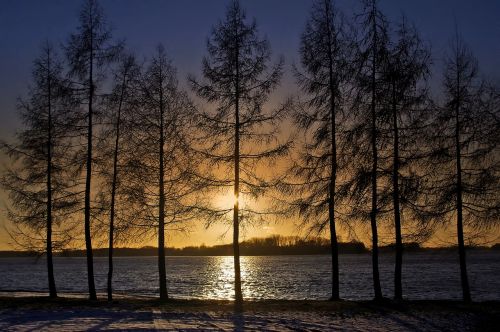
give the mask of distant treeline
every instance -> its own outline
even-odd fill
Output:
[[[285,255],[326,255],[331,254],[331,247],[328,239],[318,237],[307,239],[296,237],[273,236],[265,238],[253,238],[241,243],[240,247],[241,255],[246,256]],[[203,245],[199,246],[190,246],[182,248],[166,248],[166,256],[233,256],[232,244],[222,244],[224,245],[207,246]],[[143,256],[157,256],[158,248],[151,246],[147,246],[139,248],[115,248],[115,255],[120,257]],[[371,251],[361,242],[351,241],[353,242],[339,242],[339,254],[363,254]],[[406,252],[453,251],[457,250],[455,246],[434,248],[422,247],[417,243],[407,243],[404,248]],[[0,257],[27,257],[40,255],[39,253],[28,251],[0,251]],[[85,250],[75,249],[68,249],[55,253],[55,256],[64,257],[85,257]],[[93,250],[94,255],[98,257],[107,257],[108,253],[108,248],[98,248]],[[491,247],[481,246],[469,247],[469,249],[484,250],[500,250],[500,244],[496,244]],[[390,253],[395,251],[395,246],[393,244],[379,247],[380,252],[385,253]]]

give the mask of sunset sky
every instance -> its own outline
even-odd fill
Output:
[[[217,0],[101,0],[102,5],[117,39],[125,39],[129,48],[142,60],[148,58],[159,43],[163,44],[178,71],[178,77],[182,87],[186,87],[186,76],[191,73],[199,77],[201,60],[206,51],[206,39],[213,25],[224,16],[227,1]],[[78,12],[82,1],[52,0],[7,0],[1,3],[0,18],[0,140],[11,140],[16,129],[20,127],[16,112],[16,98],[26,95],[33,62],[43,41],[48,39],[55,45],[63,44],[78,25]],[[381,9],[390,20],[397,20],[403,12],[418,28],[424,40],[428,41],[432,48],[434,69],[431,87],[438,88],[441,78],[441,67],[442,59],[456,26],[478,59],[481,72],[488,78],[500,86],[500,0],[469,1],[439,0],[402,1],[398,0],[380,0]],[[298,52],[300,35],[309,15],[311,0],[241,0],[242,5],[246,10],[248,17],[255,17],[261,33],[269,38],[274,57],[283,55],[286,62],[284,78],[280,87],[272,96],[270,106],[297,92],[298,88],[290,74],[291,64],[299,62]],[[167,246],[177,246],[225,243],[230,241],[231,231],[224,236],[227,226],[220,225],[207,230],[195,225],[192,233],[169,235]],[[244,233],[245,238],[275,234],[293,235],[298,233],[291,221],[276,225],[266,225],[247,229]],[[4,228],[9,225],[3,212],[6,202],[6,194],[0,191],[0,250],[9,249],[9,240]],[[337,5],[350,17],[359,10],[359,1],[337,0]],[[0,168],[5,164],[5,157],[0,155]],[[439,97],[439,90],[435,89],[432,94]],[[144,244],[155,244],[154,240]]]

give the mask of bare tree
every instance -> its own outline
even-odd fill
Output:
[[[439,111],[436,121],[436,136],[438,149],[434,153],[433,160],[439,167],[440,172],[434,175],[434,185],[435,203],[439,211],[446,216],[456,216],[457,237],[463,300],[467,302],[471,301],[470,288],[467,273],[466,254],[464,238],[464,227],[475,229],[488,229],[498,224],[500,207],[499,191],[500,187],[498,148],[498,119],[499,110],[495,105],[495,96],[479,78],[477,61],[458,35],[452,42],[451,54],[446,58],[444,77],[445,104]]]
[[[129,186],[128,181],[132,174],[129,165],[131,150],[135,148],[131,143],[131,138],[134,113],[139,109],[140,85],[140,68],[137,64],[134,56],[127,54],[123,54],[118,65],[113,74],[113,86],[111,92],[106,98],[104,103],[107,110],[103,116],[104,121],[102,133],[100,135],[95,158],[98,172],[101,182],[99,187],[98,200],[103,211],[103,215],[109,216],[108,239],[108,270],[107,291],[108,301],[112,301],[113,255],[114,244],[126,238],[137,230],[133,225],[134,217],[135,201],[129,199]]]
[[[379,162],[380,138],[380,123],[381,101],[384,85],[382,80],[383,66],[387,53],[388,36],[387,31],[387,22],[383,13],[379,10],[377,0],[364,0],[364,11],[359,17],[362,29],[362,34],[359,44],[357,76],[357,89],[359,94],[353,101],[353,109],[357,118],[353,120],[354,126],[350,129],[349,140],[355,142],[351,147],[353,167],[351,180],[344,185],[354,198],[355,215],[363,220],[367,217],[363,207],[367,204],[368,185],[370,196],[370,208],[369,217],[372,235],[372,260],[374,293],[376,301],[382,299],[378,262],[378,232],[377,219],[380,209],[380,203],[378,179],[380,168]]]
[[[247,22],[246,15],[238,1],[232,1],[227,9],[225,20],[217,24],[207,42],[207,55],[202,62],[205,81],[201,83],[191,76],[190,80],[194,91],[202,98],[218,105],[214,111],[207,111],[201,115],[201,125],[209,138],[203,148],[204,153],[210,166],[207,171],[213,186],[233,186],[234,205],[232,210],[224,212],[232,213],[235,280],[235,300],[238,307],[242,304],[239,240],[240,224],[243,213],[247,221],[263,216],[248,204],[244,207],[241,203],[243,193],[247,199],[257,199],[270,184],[257,174],[257,166],[261,161],[270,160],[286,153],[289,145],[279,143],[276,138],[276,126],[286,113],[283,107],[271,112],[264,110],[263,105],[267,100],[270,93],[277,85],[282,73],[283,60],[278,61],[275,65],[269,68],[271,54],[268,41],[259,37],[256,22]],[[220,217],[220,210],[216,215]]]
[[[49,291],[51,299],[57,296],[53,265],[53,248],[60,249],[71,239],[67,231],[70,227],[62,222],[78,209],[78,203],[72,189],[73,184],[71,169],[66,153],[71,146],[67,136],[69,124],[67,114],[73,105],[67,83],[62,77],[62,66],[52,46],[48,42],[43,48],[41,54],[35,61],[32,76],[34,85],[30,88],[28,100],[19,102],[19,112],[25,128],[17,134],[18,143],[13,145],[2,142],[2,149],[12,158],[13,166],[3,175],[1,183],[2,187],[8,191],[14,209],[9,210],[8,216],[18,228],[17,234],[26,239],[14,239],[20,244],[24,243],[34,250],[46,253]],[[36,246],[41,242],[45,244],[44,250]],[[54,241],[54,228],[57,232]],[[22,230],[28,228],[28,233]]]
[[[87,149],[85,162],[86,166],[84,223],[88,278],[89,296],[91,300],[97,300],[94,279],[91,228],[91,193],[93,138],[94,121],[93,119],[95,111],[94,107],[99,80],[103,79],[103,70],[107,64],[114,60],[119,55],[121,48],[121,44],[111,45],[111,33],[105,19],[103,11],[96,0],[85,0],[79,15],[80,24],[76,33],[71,35],[66,47],[66,53],[70,69],[70,75],[80,81],[75,82],[76,91],[80,94],[82,104],[87,104],[87,111],[84,119],[86,130]]]
[[[196,181],[193,177],[191,170],[196,168],[191,157],[188,139],[190,117],[196,112],[186,93],[179,89],[176,75],[176,71],[167,57],[164,48],[160,45],[141,79],[140,94],[140,106],[135,113],[132,131],[133,135],[131,144],[136,148],[129,153],[133,156],[127,171],[134,175],[130,178],[131,194],[130,201],[138,201],[138,218],[144,227],[158,232],[158,263],[160,300],[167,300],[168,296],[165,259],[165,229],[176,230],[183,230],[187,227],[185,223],[192,220],[197,209],[196,204],[191,197],[196,191]]]
[[[296,70],[296,77],[302,89],[309,97],[305,103],[295,114],[295,121],[300,129],[304,130],[311,139],[311,143],[306,143],[300,156],[300,160],[291,169],[293,176],[300,180],[291,186],[298,191],[300,197],[292,202],[292,206],[296,208],[306,224],[310,224],[311,229],[320,233],[329,226],[332,255],[332,287],[331,300],[339,300],[339,277],[336,209],[340,200],[337,190],[337,181],[339,169],[338,147],[339,143],[339,128],[344,116],[342,109],[347,99],[351,60],[351,38],[348,34],[342,13],[336,8],[332,0],[316,0],[313,5],[311,16],[302,35],[300,53],[303,72]]]
[[[390,47],[383,74],[385,82],[385,111],[381,115],[381,122],[386,125],[382,133],[386,132],[388,137],[385,158],[393,162],[387,162],[387,174],[391,176],[385,191],[382,191],[381,196],[391,196],[393,213],[396,253],[394,283],[395,289],[394,298],[402,301],[402,258],[403,252],[402,209],[406,209],[406,218],[408,222],[420,223],[418,235],[425,237],[423,231],[428,230],[430,215],[425,212],[426,206],[419,206],[423,192],[421,188],[422,164],[427,151],[426,140],[430,109],[430,105],[425,81],[429,75],[430,53],[421,40],[415,28],[408,25],[407,20],[403,17],[396,31],[397,40]]]

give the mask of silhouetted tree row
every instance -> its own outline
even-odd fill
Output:
[[[403,16],[396,24],[385,17],[376,0],[362,0],[362,12],[351,19],[342,13],[332,0],[315,0],[300,40],[300,64],[292,68],[301,94],[273,108],[265,106],[285,71],[283,56],[272,62],[270,42],[261,36],[255,20],[249,20],[237,0],[229,2],[225,18],[214,26],[207,40],[207,54],[202,60],[202,79],[189,75],[188,82],[199,103],[179,87],[176,69],[160,44],[153,56],[140,65],[123,42],[114,40],[97,0],[85,0],[79,15],[80,24],[64,46],[65,61],[58,60],[57,51],[47,43],[35,63],[28,99],[19,103],[19,113],[24,125],[15,144],[2,143],[3,150],[12,158],[12,167],[2,176],[2,187],[9,192],[12,208],[8,215],[15,227],[13,237],[22,246],[46,253],[50,296],[57,296],[51,253],[81,241],[83,228],[90,300],[97,299],[94,280],[92,240],[107,244],[108,264],[107,296],[112,301],[113,255],[115,243],[143,242],[156,236],[158,243],[159,294],[162,300],[168,299],[165,231],[188,231],[191,223],[227,222],[232,227],[236,304],[243,303],[239,255],[271,248],[297,253],[326,246],[323,241],[274,238],[239,243],[240,228],[282,218],[292,218],[311,235],[328,233],[332,275],[331,300],[339,300],[339,227],[354,236],[357,228],[370,227],[374,298],[382,300],[378,261],[380,227],[390,228],[395,240],[394,297],[403,300],[402,271],[404,244],[427,241],[437,227],[444,227],[455,217],[463,295],[464,301],[471,301],[467,272],[464,230],[488,230],[498,227],[500,218],[500,90],[479,77],[477,62],[457,33],[445,63],[442,98],[432,97],[427,83],[431,77],[431,52],[415,28]],[[232,191],[233,207],[221,207],[213,197]]]

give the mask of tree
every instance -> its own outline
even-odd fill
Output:
[[[300,156],[300,161],[292,167],[292,174],[302,180],[292,185],[302,196],[292,203],[298,210],[305,223],[312,224],[311,228],[321,232],[328,226],[330,231],[330,242],[332,254],[332,289],[331,300],[339,300],[339,280],[338,249],[336,225],[337,221],[336,210],[341,197],[337,193],[337,174],[339,170],[338,150],[339,130],[343,105],[346,101],[350,71],[350,56],[349,51],[351,41],[341,14],[330,0],[316,0],[313,5],[311,16],[302,35],[300,53],[304,74],[296,69],[296,77],[303,91],[310,96],[303,107],[299,107],[295,115],[295,121],[300,128],[311,135],[312,142],[305,145],[304,151]]]
[[[25,128],[17,134],[18,145],[2,144],[2,149],[13,159],[13,168],[6,171],[1,181],[2,187],[7,190],[14,209],[9,211],[8,216],[18,228],[18,235],[25,238],[30,249],[45,252],[47,259],[48,286],[51,299],[57,297],[53,263],[53,248],[60,249],[71,239],[67,230],[72,227],[63,223],[79,207],[75,196],[72,192],[73,185],[71,168],[66,153],[71,146],[68,136],[69,124],[67,114],[72,105],[71,95],[67,83],[62,77],[62,65],[52,47],[48,42],[43,48],[40,56],[35,60],[32,74],[33,84],[29,92],[29,99],[25,101],[21,100],[18,107]],[[44,243],[45,250],[36,246],[40,242]],[[22,238],[15,240],[21,243],[26,241]],[[45,229],[45,236],[41,235]]]
[[[445,102],[437,117],[435,134],[438,148],[434,151],[433,160],[439,167],[439,173],[435,174],[433,192],[438,210],[445,216],[456,216],[457,238],[463,299],[466,303],[471,301],[470,287],[468,282],[464,233],[464,227],[479,229],[489,229],[498,223],[500,216],[500,202],[498,193],[500,186],[498,151],[498,108],[493,108],[495,95],[489,92],[484,82],[479,78],[477,61],[458,35],[452,43],[451,53],[445,60],[444,82]]]
[[[404,207],[408,213],[406,219],[423,225],[420,230],[425,226],[430,216],[425,211],[425,207],[420,207],[419,202],[422,192],[422,184],[420,179],[422,175],[420,162],[424,159],[427,150],[425,145],[429,115],[429,102],[425,81],[429,74],[429,65],[430,53],[423,44],[416,30],[407,23],[404,16],[396,31],[397,41],[389,48],[389,55],[386,59],[383,77],[386,86],[385,111],[381,116],[392,142],[387,144],[389,153],[384,156],[389,159],[392,157],[392,163],[388,163],[387,173],[391,175],[390,184],[380,196],[391,196],[394,222],[396,256],[394,281],[395,291],[394,298],[402,301],[402,264],[403,246],[402,221],[401,211]]]
[[[347,181],[344,190],[350,192],[354,199],[355,216],[365,220],[366,214],[363,208],[367,201],[368,185],[369,187],[371,209],[369,213],[369,217],[372,235],[372,261],[374,294],[376,300],[382,299],[378,262],[378,233],[377,218],[380,208],[380,203],[378,179],[380,168],[379,162],[380,138],[380,125],[381,99],[383,95],[384,85],[382,78],[384,60],[387,55],[387,45],[388,41],[387,28],[387,22],[383,14],[378,8],[377,0],[364,0],[364,13],[359,16],[361,20],[362,36],[359,42],[358,63],[356,88],[359,92],[353,102],[353,109],[357,118],[353,120],[354,125],[350,130],[348,141],[353,141],[351,155],[353,168],[351,180]]]
[[[97,149],[97,164],[100,176],[103,180],[101,184],[100,198],[101,206],[109,213],[108,262],[108,268],[107,291],[108,301],[112,301],[113,255],[114,243],[119,240],[117,236],[123,237],[122,233],[130,233],[134,219],[133,209],[136,203],[129,199],[129,179],[132,175],[127,167],[132,148],[130,134],[134,131],[131,127],[134,112],[138,109],[140,69],[133,55],[123,54],[114,73],[114,85],[110,94],[106,99],[107,111],[105,115],[107,124],[103,130]]]
[[[267,112],[262,108],[270,93],[277,85],[282,73],[283,59],[269,69],[271,53],[268,41],[260,38],[255,21],[248,23],[245,14],[238,1],[232,1],[227,9],[225,20],[217,24],[207,42],[207,55],[203,60],[202,65],[205,82],[200,82],[191,76],[190,80],[193,89],[201,98],[218,105],[214,111],[207,111],[201,115],[201,126],[210,138],[203,148],[209,166],[207,172],[213,186],[218,187],[233,186],[234,204],[232,210],[223,212],[232,213],[235,280],[235,300],[238,307],[242,304],[239,240],[240,222],[244,213],[247,221],[258,218],[260,212],[247,205],[243,207],[241,194],[245,193],[245,199],[257,199],[270,184],[258,174],[256,169],[259,162],[281,156],[287,152],[289,144],[276,142],[276,124],[285,116],[285,108]],[[220,211],[215,214],[220,217]],[[229,177],[233,172],[234,178]]]
[[[165,229],[168,225],[173,230],[180,230],[184,228],[186,222],[192,220],[197,209],[196,202],[191,199],[192,194],[196,192],[196,180],[190,171],[196,168],[189,147],[188,135],[190,118],[194,113],[194,108],[186,93],[179,89],[175,69],[167,57],[164,48],[160,45],[140,81],[140,108],[136,109],[132,129],[132,145],[136,148],[130,152],[132,159],[128,168],[132,175],[131,180],[131,195],[130,202],[136,201],[139,208],[136,212],[144,227],[150,230],[158,230],[158,263],[160,299],[167,300],[168,296],[165,259]]]
[[[91,229],[91,192],[93,140],[94,118],[95,111],[94,107],[99,79],[102,79],[102,70],[120,54],[121,44],[111,45],[111,32],[106,23],[103,11],[96,0],[86,0],[80,12],[79,19],[80,25],[77,32],[70,36],[66,49],[66,53],[70,69],[70,75],[78,79],[76,90],[80,95],[82,103],[87,104],[87,111],[84,119],[86,130],[86,163],[84,210],[84,224],[88,279],[89,296],[92,301],[97,299],[94,280]]]

